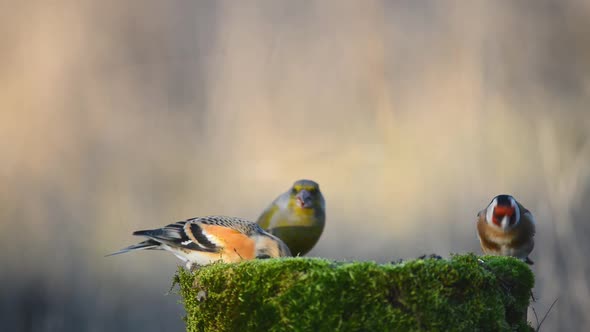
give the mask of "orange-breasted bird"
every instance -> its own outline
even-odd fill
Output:
[[[532,266],[533,261],[528,257],[534,247],[535,221],[531,212],[524,207],[512,196],[503,194],[495,197],[486,208],[480,211],[477,216],[477,225],[478,235],[482,249],[485,254],[493,255],[512,256],[521,259]]]
[[[263,212],[258,218],[257,223],[264,229],[283,240],[290,249],[294,256],[304,255],[310,251],[318,241],[324,229],[326,216],[325,200],[320,190],[318,183],[310,180],[299,180],[294,183],[290,189],[277,197]]]
[[[149,239],[106,256],[115,255],[131,251],[142,250],[165,250],[171,252],[185,263],[188,269],[194,264],[199,265],[206,265],[217,261],[230,262],[236,262],[258,258],[271,258],[291,256],[290,250],[283,241],[265,231],[255,223],[241,218],[221,216],[209,216],[205,217],[198,217],[178,222],[156,229],[135,231],[133,235],[142,236]]]

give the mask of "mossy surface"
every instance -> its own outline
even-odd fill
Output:
[[[236,264],[215,264],[200,268],[192,273],[180,267],[174,282],[179,284],[183,303],[187,312],[186,331],[532,331],[525,318],[534,277],[527,265],[513,258],[488,256],[462,255],[448,259],[420,259],[394,264],[379,264],[372,262],[338,262],[314,258],[293,258],[247,261]]]

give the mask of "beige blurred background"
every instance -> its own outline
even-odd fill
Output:
[[[389,261],[429,254],[480,252],[474,225],[476,213],[498,193],[511,193],[536,214],[538,225],[537,246],[533,254],[538,313],[542,315],[557,296],[560,300],[543,326],[543,330],[590,330],[590,240],[590,3],[586,1],[154,1],[57,1],[0,3],[0,318],[6,331],[172,331],[184,329],[178,295],[166,295],[178,261],[166,253],[137,253],[107,258],[103,255],[137,241],[129,233],[198,215],[221,214],[256,218],[268,203],[300,177],[318,180],[328,203],[328,221],[323,237],[311,255],[331,258]]]

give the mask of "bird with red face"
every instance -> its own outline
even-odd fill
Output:
[[[528,257],[534,247],[535,221],[531,212],[524,207],[513,197],[509,195],[503,194],[495,197],[487,207],[479,212],[477,216],[477,225],[478,235],[482,249],[485,254],[492,255],[512,256],[520,259],[528,264],[532,265],[533,261]]]

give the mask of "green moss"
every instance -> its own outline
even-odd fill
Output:
[[[532,331],[525,318],[534,279],[531,270],[522,262],[512,258],[487,256],[481,257],[482,262],[474,255],[453,256],[450,260],[421,259],[395,264],[379,264],[371,262],[337,262],[314,258],[292,258],[248,261],[236,264],[215,264],[199,269],[192,273],[180,267],[175,279],[180,286],[180,291],[187,314],[186,323],[188,331],[455,331]]]

